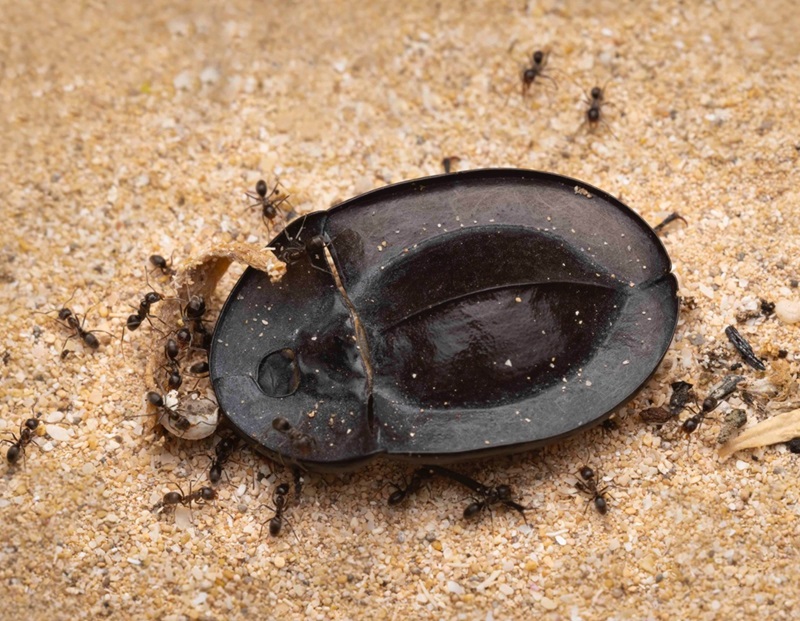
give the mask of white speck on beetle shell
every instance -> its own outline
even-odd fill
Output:
[[[505,364],[505,366],[511,367],[513,366],[511,360],[509,359],[507,359],[504,364]]]

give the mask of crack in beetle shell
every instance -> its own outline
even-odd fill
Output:
[[[378,455],[425,464],[443,464],[525,451],[553,442],[601,422],[642,388],[667,352],[678,318],[677,284],[668,255],[656,234],[636,213],[605,192],[570,178],[527,170],[491,169],[467,171],[408,181],[366,193],[328,210],[299,217],[269,244],[277,257],[300,240],[319,239],[323,249],[294,257],[279,280],[248,268],[232,291],[219,318],[210,352],[210,376],[221,408],[240,434],[273,459],[317,470],[349,470]],[[288,436],[307,439],[300,447]]]

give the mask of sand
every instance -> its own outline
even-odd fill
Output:
[[[45,424],[21,464],[0,474],[0,617],[10,619],[357,619],[512,619],[675,619],[793,618],[800,602],[798,458],[782,445],[745,451],[721,462],[714,448],[722,417],[706,421],[688,442],[674,420],[660,429],[642,423],[637,412],[668,400],[671,381],[689,380],[702,396],[737,358],[722,330],[733,323],[767,362],[767,372],[743,370],[752,386],[765,377],[778,391],[748,403],[736,394],[719,409],[745,408],[750,424],[798,404],[799,325],[758,313],[759,300],[800,302],[800,193],[798,189],[800,73],[797,12],[792,2],[620,3],[360,3],[152,2],[143,7],[45,1],[40,3],[3,2],[0,30],[0,168],[3,226],[0,236],[0,393],[0,436],[7,438],[35,411]],[[159,514],[150,510],[166,491],[205,483],[215,438],[194,443],[164,439],[153,432],[144,407],[144,364],[151,344],[149,326],[119,342],[125,319],[146,291],[147,257],[155,251],[181,262],[209,242],[267,243],[268,232],[243,195],[259,178],[279,179],[298,213],[320,209],[376,186],[439,172],[445,156],[459,156],[458,169],[501,166],[541,169],[575,177],[618,196],[653,225],[675,210],[685,217],[662,235],[684,294],[696,303],[684,311],[672,348],[647,388],[617,414],[619,429],[590,431],[543,451],[458,468],[487,484],[510,483],[529,510],[527,525],[515,511],[498,510],[469,523],[461,517],[469,495],[451,483],[435,481],[397,508],[385,499],[411,469],[384,461],[344,476],[309,475],[301,505],[290,507],[281,537],[266,534],[273,487],[291,476],[245,449],[235,452],[213,504]],[[96,353],[72,339],[61,357],[66,331],[48,314],[68,302],[102,340]],[[577,470],[591,464],[609,488],[609,513],[601,517],[574,488]],[[535,48],[549,51],[547,74],[522,97],[519,71]],[[604,85],[607,104],[596,129],[583,124],[586,92]],[[211,305],[218,310],[238,271],[234,269]]]

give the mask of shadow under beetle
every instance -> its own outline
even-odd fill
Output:
[[[636,213],[605,192],[570,178],[529,170],[489,169],[442,175],[387,186],[293,221],[269,245],[279,259],[298,237],[319,239],[325,251],[300,253],[287,263],[284,276],[274,281],[265,273],[248,268],[232,291],[217,322],[210,354],[210,375],[219,405],[239,434],[273,460],[319,471],[354,469],[378,455],[419,464],[444,464],[532,450],[602,422],[614,410],[632,398],[650,378],[668,349],[678,318],[677,284],[668,255],[657,235]],[[291,441],[291,430],[306,441]]]

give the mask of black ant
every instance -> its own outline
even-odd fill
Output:
[[[305,223],[305,215],[303,221],[296,235],[292,238],[284,232],[287,242],[276,249],[272,248],[279,260],[289,265],[296,263],[305,256],[312,258],[311,265],[322,272],[329,273],[316,265],[315,261],[323,261],[323,252],[328,244],[323,235],[319,234],[312,236],[308,241],[304,242],[300,239]]]
[[[743,376],[732,375],[727,377],[710,391],[704,400],[699,411],[682,423],[682,429],[686,434],[690,434],[697,430],[708,414],[715,410],[724,399],[736,390],[737,385],[744,380]]]
[[[600,514],[605,515],[608,508],[605,496],[608,486],[598,489],[594,471],[589,466],[584,466],[580,469],[579,474],[583,481],[576,481],[575,486],[578,491],[590,497],[588,501],[593,503],[596,509]]]
[[[176,271],[173,267],[173,262],[172,257],[168,262],[162,255],[154,254],[149,257],[149,261],[155,268],[160,270],[163,275],[167,276],[171,276],[175,275]]]
[[[314,439],[309,435],[301,432],[291,425],[287,419],[282,417],[275,417],[272,422],[273,429],[286,436],[296,450],[303,452],[307,452],[314,446]]]
[[[238,438],[235,436],[230,436],[220,440],[220,441],[215,447],[215,457],[212,461],[209,471],[209,479],[211,483],[218,483],[221,479],[223,470],[222,469],[224,463],[228,460],[238,444]]]
[[[530,89],[537,77],[544,78],[551,80],[557,89],[557,83],[553,78],[543,73],[546,66],[549,54],[537,49],[532,55],[531,60],[531,65],[524,68],[521,73],[522,91],[523,98],[526,97]]]
[[[175,409],[166,404],[164,397],[158,393],[150,390],[146,395],[146,401],[151,405],[155,407],[161,411],[161,416],[166,415],[173,426],[180,431],[187,431],[192,423]]]
[[[25,448],[33,442],[35,432],[39,426],[40,422],[37,418],[29,418],[20,425],[19,433],[19,437],[12,433],[13,442],[10,440],[1,440],[5,443],[10,444],[6,457],[9,464],[15,465],[21,456],[24,458]]]
[[[276,197],[280,192],[277,181],[271,192],[268,189],[267,183],[262,179],[256,183],[256,194],[246,192],[246,196],[252,200],[257,201],[249,207],[256,207],[260,206],[262,210],[262,219],[265,225],[269,228],[271,223],[277,216],[279,206],[288,199],[288,195],[281,198]]]
[[[397,487],[396,491],[391,494],[388,500],[389,505],[395,505],[400,503],[409,495],[419,489],[423,481],[435,475],[444,476],[468,488],[478,495],[480,499],[473,502],[464,509],[463,516],[468,519],[475,516],[495,504],[502,504],[519,512],[527,522],[524,512],[528,509],[512,499],[512,490],[510,486],[503,484],[493,487],[488,487],[467,476],[440,466],[431,465],[417,469],[413,474],[409,485],[405,488]]]
[[[217,498],[216,491],[210,487],[204,486],[193,492],[192,493],[190,484],[190,493],[186,496],[178,485],[180,491],[171,491],[165,494],[161,500],[153,506],[152,511],[163,508],[175,507],[180,504],[190,509],[193,501],[197,506],[201,506]]]
[[[473,502],[464,509],[463,515],[466,520],[479,514],[493,505],[500,503],[517,511],[522,515],[524,521],[527,523],[525,512],[527,508],[512,500],[512,490],[509,485],[503,484],[488,488],[474,481],[477,486],[476,490],[482,498]]]
[[[614,136],[613,132],[608,125],[602,118],[602,108],[606,105],[613,105],[606,101],[605,96],[605,87],[594,86],[585,101],[588,106],[585,114],[585,118],[578,131],[587,123],[592,131],[601,123],[605,125],[610,133]]]
[[[125,327],[123,329],[122,339],[124,339],[124,331],[126,327],[131,332],[138,329],[146,319],[152,325],[150,321],[151,311],[151,306],[165,299],[163,295],[151,288],[151,291],[147,292],[141,300],[138,307],[137,312],[128,316]]]
[[[273,499],[274,507],[271,507],[275,512],[274,516],[268,521],[270,536],[275,537],[279,535],[285,522],[294,534],[294,530],[284,516],[284,512],[288,504],[287,496],[289,492],[289,485],[285,482],[276,487],[273,493]],[[263,523],[261,530],[263,533]],[[299,540],[295,532],[295,537]]]
[[[100,343],[94,333],[98,332],[108,334],[107,332],[100,330],[84,330],[87,314],[81,319],[79,315],[66,306],[74,296],[74,293],[61,309],[57,312],[57,319],[60,324],[74,332],[63,342],[62,347],[61,357],[65,358],[68,352],[65,348],[68,341],[74,338],[78,338],[87,346],[93,350],[97,350]],[[38,314],[47,314],[54,311],[45,311]]]
[[[414,472],[409,483],[405,488],[395,485],[396,491],[391,494],[388,499],[388,504],[393,506],[399,504],[407,497],[412,494],[417,492],[421,486],[423,481],[432,477],[434,473],[430,468],[424,467]]]

